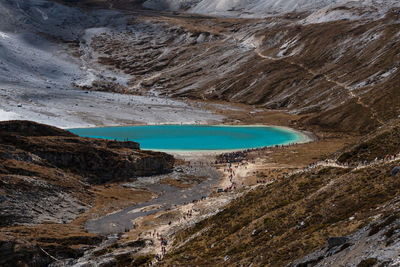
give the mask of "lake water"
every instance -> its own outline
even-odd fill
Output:
[[[287,144],[299,141],[303,136],[297,132],[281,128],[262,126],[214,126],[191,125],[148,125],[144,126],[132,126],[110,127],[87,128],[69,129],[72,132],[80,136],[122,141],[126,139],[140,143],[141,149],[147,149],[163,151],[174,150],[188,151],[211,150],[240,150],[250,148],[256,148],[268,146]]]

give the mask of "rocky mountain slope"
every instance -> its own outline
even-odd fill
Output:
[[[347,5],[355,7],[378,9],[384,10],[389,7],[398,6],[397,2],[392,0],[374,1],[364,0],[360,1],[342,0],[238,0],[148,0],[143,3],[144,7],[156,10],[169,10],[176,11],[183,10],[189,13],[211,14],[213,15],[251,17],[261,17],[292,12],[304,12],[311,13],[317,11],[336,7],[342,5]]]
[[[176,234],[175,242],[162,265],[187,265],[300,266],[332,264],[339,260],[346,266],[396,265],[398,260],[399,222],[398,216],[399,178],[393,171],[399,164],[397,160],[383,160],[387,154],[399,153],[400,79],[400,8],[397,1],[289,1],[255,0],[241,1],[177,0],[119,1],[99,0],[58,0],[18,1],[5,0],[0,2],[0,120],[27,118],[64,127],[111,124],[194,122],[221,121],[223,117],[191,105],[198,99],[205,103],[238,103],[250,110],[274,111],[285,112],[285,124],[323,132],[321,138],[344,134],[361,135],[361,139],[330,155],[321,157],[321,164],[288,174],[270,184],[256,187],[231,203],[223,211]],[[78,258],[103,240],[97,235],[87,233],[82,225],[94,216],[104,215],[127,204],[151,199],[151,194],[112,184],[139,175],[163,173],[172,169],[173,158],[165,154],[141,151],[136,143],[80,138],[60,129],[29,122],[0,122],[0,265],[46,265],[58,258]],[[98,253],[113,259],[113,245]],[[146,242],[132,243],[132,251],[146,247]],[[137,255],[129,255],[125,262],[129,264]],[[118,248],[130,254],[130,246]],[[326,163],[326,158],[335,162],[330,165]],[[289,155],[297,154],[294,148]]]
[[[166,173],[172,170],[174,162],[173,156],[162,153],[139,150],[139,144],[132,142],[123,142],[95,139],[81,138],[69,132],[57,128],[28,121],[10,121],[0,123],[0,215],[1,250],[2,255],[0,265],[5,266],[15,263],[20,259],[25,263],[33,262],[36,256],[39,261],[43,260],[43,252],[38,251],[37,243],[43,238],[43,234],[37,234],[27,245],[23,232],[28,233],[31,226],[43,224],[53,224],[66,225],[77,219],[77,217],[91,209],[97,193],[93,192],[93,185],[131,180],[141,176]],[[49,242],[42,239],[41,243],[58,243],[50,249],[59,253],[64,252],[70,256],[81,252],[74,252],[72,245],[97,243],[102,240],[95,235],[85,235],[81,238],[61,240]],[[12,227],[23,230],[13,232]],[[66,236],[75,231],[65,231]],[[53,259],[44,256],[49,263]],[[66,246],[62,250],[59,246]],[[27,228],[19,228],[23,225]]]
[[[128,22],[131,32],[109,32],[93,36],[90,46],[96,53],[94,61],[120,70],[131,77],[126,87],[112,87],[105,83],[93,83],[89,88],[134,94],[143,94],[236,102],[271,109],[306,115],[302,124],[345,131],[367,132],[400,115],[398,96],[399,82],[399,9],[388,4],[386,9],[371,9],[343,4],[310,14],[292,12],[288,14],[262,19],[245,19],[213,17],[194,15],[164,14],[160,16],[144,13],[137,18]],[[352,13],[348,17],[340,13]]]
[[[363,137],[359,143],[353,144],[346,148],[338,154],[337,158],[339,162],[347,164],[356,164],[361,161],[368,163],[374,162],[378,159],[386,158],[390,155],[394,155],[398,152],[400,145],[400,129],[397,123],[393,123],[392,125],[387,125],[381,128],[377,131]]]
[[[0,42],[8,50],[0,74],[3,80],[2,105],[7,113],[1,112],[7,117],[22,118],[36,114],[32,119],[57,123],[56,117],[61,115],[77,124],[93,125],[103,121],[114,124],[119,116],[125,123],[143,121],[172,122],[177,120],[187,107],[179,101],[166,101],[165,97],[228,101],[304,115],[300,123],[306,126],[365,133],[400,115],[398,94],[399,74],[399,8],[396,1],[368,2],[345,2],[306,1],[305,8],[310,12],[295,11],[284,8],[275,15],[261,18],[213,17],[208,15],[141,10],[136,9],[141,2],[117,1],[57,1],[41,0],[40,2],[8,1],[2,3],[3,24]],[[282,1],[257,1],[220,2],[252,6],[263,12],[257,5],[281,6]],[[195,108],[188,122],[221,119]],[[82,114],[72,114],[66,110],[72,107],[63,100],[69,97],[83,103]],[[137,95],[152,96],[158,109],[163,111],[156,114],[147,107],[148,103]],[[122,95],[93,92],[88,95],[75,89],[118,93]],[[59,103],[56,108],[43,109],[50,101]],[[101,118],[99,110],[108,109],[109,116]],[[24,89],[28,84],[35,85],[30,93]],[[27,57],[32,58],[32,64],[22,60]],[[9,73],[21,73],[18,77]],[[115,109],[115,102],[121,109]]]
[[[77,2],[69,2],[69,7],[65,2],[44,0],[34,1],[13,1],[5,0],[0,3],[0,120],[21,119],[36,121],[64,128],[142,123],[176,123],[185,122],[189,123],[214,121],[222,118],[203,109],[191,107],[182,101],[172,100],[164,98],[114,94],[107,92],[87,92],[91,88],[106,91],[124,90],[131,77],[116,69],[108,69],[97,63],[97,56],[90,48],[91,38],[106,32],[127,32],[126,21],[135,17],[130,14],[123,14],[119,11],[107,9],[109,5],[100,5],[96,8],[91,8],[76,6]],[[78,106],[80,111],[74,111]],[[106,90],[111,87],[115,90]],[[85,88],[84,92],[79,88]]]
[[[352,155],[359,160],[351,165],[320,164],[288,175],[268,185],[262,185],[254,188],[248,193],[234,201],[219,213],[178,234],[173,249],[161,265],[170,266],[176,264],[238,266],[397,266],[399,258],[399,194],[399,172],[392,171],[399,165],[400,149],[397,145],[396,158],[379,158],[379,161],[364,163],[369,157],[359,150]],[[398,139],[388,139],[385,147],[381,146],[381,156],[387,147],[396,146]],[[366,148],[373,138],[362,141],[358,146]]]

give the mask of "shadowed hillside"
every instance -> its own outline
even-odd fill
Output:
[[[10,121],[0,123],[0,232],[1,240],[0,248],[2,255],[0,262],[1,266],[13,266],[20,259],[21,265],[28,264],[38,264],[32,266],[42,266],[49,263],[53,260],[41,252],[38,246],[42,246],[57,256],[64,257],[76,257],[82,254],[82,250],[76,249],[83,245],[91,245],[98,244],[101,240],[99,236],[84,233],[79,224],[73,225],[67,230],[67,224],[72,222],[82,214],[89,211],[94,203],[103,196],[112,196],[112,201],[122,198],[127,200],[136,198],[128,195],[144,194],[133,190],[120,189],[115,197],[112,192],[98,193],[93,184],[106,183],[110,184],[120,181],[134,180],[138,176],[159,174],[170,172],[173,167],[174,160],[172,156],[162,153],[139,150],[139,144],[132,142],[121,142],[96,139],[80,138],[69,132],[61,129],[28,121]],[[22,226],[24,225],[37,225],[38,229]],[[47,241],[48,234],[52,235],[53,241]],[[50,224],[41,227],[40,224]],[[66,235],[59,235],[62,231]]]

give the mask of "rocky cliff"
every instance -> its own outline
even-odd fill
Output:
[[[157,174],[168,172],[172,168],[173,162],[173,157],[164,153],[139,150],[139,144],[130,141],[126,142],[109,141],[99,139],[81,138],[67,131],[27,121],[19,121],[17,122],[4,122],[0,123],[0,143],[2,147],[1,154],[6,160],[24,162],[36,162],[43,166],[59,168],[77,175],[82,176],[82,179],[91,183],[103,183],[109,181],[123,180],[137,176],[141,176]],[[10,169],[9,163],[8,166],[2,166],[6,169],[5,174],[13,173],[17,173],[23,170],[18,168]]]
[[[168,154],[149,151],[141,151],[138,144],[134,142],[121,142],[79,137],[67,131],[53,127],[28,121],[9,121],[0,123],[0,242],[1,266],[13,265],[20,261],[22,265],[28,262],[33,262],[40,267],[53,260],[41,252],[42,246],[53,254],[66,253],[70,258],[81,254],[83,250],[75,248],[88,245],[101,241],[101,238],[83,233],[76,235],[68,236],[72,229],[63,229],[64,235],[59,238],[53,237],[53,241],[49,240],[49,236],[37,233],[44,229],[44,234],[50,230],[50,224],[63,225],[70,223],[80,215],[91,208],[95,197],[93,185],[133,179],[138,176],[158,174],[169,172],[173,168],[174,158]],[[43,223],[39,230],[34,227]]]

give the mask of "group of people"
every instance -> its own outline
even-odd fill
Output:
[[[157,262],[161,261],[166,253],[166,248],[168,244],[168,243],[167,239],[161,236],[159,237],[161,248],[161,253],[159,254],[154,255],[154,260]],[[151,263],[147,265],[149,265],[150,266],[154,264],[152,263]]]
[[[400,152],[397,154],[392,154],[394,155],[388,154],[384,157],[384,161],[388,161],[395,160],[399,157],[400,157]]]
[[[379,162],[385,162],[398,160],[400,157],[400,152],[398,153],[390,154],[386,154],[383,159],[378,159],[378,157],[377,157],[371,162],[364,160],[352,165],[353,167],[362,166],[367,166],[371,164],[375,164]],[[351,166],[347,163],[343,164],[346,166]]]
[[[224,192],[229,192],[236,189],[236,183],[233,179],[236,173],[235,174],[234,168],[238,168],[240,164],[237,164],[236,166],[231,163],[228,163],[226,167],[224,168],[224,172],[227,172],[228,174],[229,180],[231,184],[222,190]]]
[[[349,167],[355,168],[358,167],[363,167],[368,166],[372,164],[376,164],[380,162],[386,162],[398,160],[400,159],[400,152],[398,153],[390,154],[386,154],[384,158],[380,159],[377,157],[372,161],[363,160],[355,163],[350,163],[346,162],[344,163],[340,163],[335,160],[327,159],[323,161],[312,163],[306,166],[305,166],[300,170],[299,170],[289,173],[289,176],[294,174],[297,173],[304,172],[319,166],[335,166],[348,168]]]
[[[161,252],[163,256],[166,252],[166,248],[168,244],[168,243],[167,239],[166,239],[161,236],[160,238]]]
[[[263,151],[268,149],[275,148],[284,147],[284,145],[276,145],[272,147],[270,146],[261,147],[259,148],[247,149],[240,151],[225,153],[218,155],[216,158],[215,164],[235,163],[240,162],[241,162],[247,159],[247,155],[252,152]],[[289,144],[285,146],[290,146],[293,144]]]
[[[193,210],[191,209],[184,213],[184,214],[181,219],[180,217],[178,220],[179,224],[180,223],[191,218],[193,213]]]
[[[236,183],[234,182],[232,182],[231,185],[223,189],[223,192],[229,192],[236,189]]]
[[[231,163],[240,162],[246,159],[247,157],[248,152],[246,151],[238,151],[236,152],[224,153],[217,156],[216,159],[215,164],[220,164]]]
[[[160,254],[158,254],[154,256],[154,260],[157,262],[162,260],[167,251],[168,242],[167,238],[166,238],[160,234],[155,230],[153,232],[149,232],[149,234],[156,238],[160,241],[160,245],[161,249]],[[178,218],[178,223],[180,223],[186,220],[189,220],[193,215],[193,213],[197,210],[195,209],[189,209],[183,213],[182,217]],[[172,221],[169,221],[168,225],[170,226],[172,225]],[[206,198],[205,196],[201,198],[201,200],[205,200]]]

